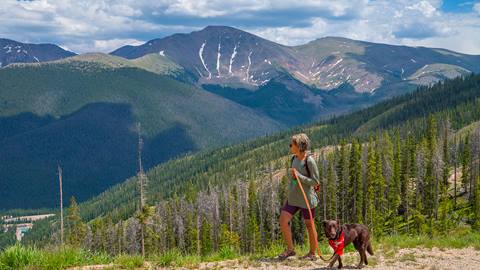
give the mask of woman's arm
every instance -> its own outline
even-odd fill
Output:
[[[304,175],[297,171],[297,175],[301,183],[307,185],[312,186],[320,184],[319,177],[319,173],[318,168],[316,162],[313,157],[309,156],[308,155],[306,162],[308,162],[308,167],[310,171],[311,176],[310,178]]]

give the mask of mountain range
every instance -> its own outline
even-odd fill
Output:
[[[480,73],[480,56],[462,54],[443,49],[386,45],[335,37],[321,38],[300,46],[285,46],[234,28],[222,26],[210,26],[188,34],[178,34],[150,41],[138,46],[124,46],[108,54],[94,53],[77,55],[52,44],[25,44],[0,38],[0,180],[0,209],[54,207],[56,200],[55,164],[61,164],[64,172],[66,196],[75,195],[79,201],[84,201],[136,173],[136,123],[141,123],[145,146],[144,156],[147,168],[190,152],[235,143],[366,107],[395,96],[410,92],[420,86],[470,73]]]
[[[480,56],[470,56],[442,49],[436,49],[379,44],[334,37],[321,38],[300,46],[284,46],[234,28],[222,26],[208,26],[202,30],[188,34],[177,34],[163,38],[151,40],[142,45],[121,47],[110,54],[132,59],[152,53],[157,53],[171,59],[197,78],[199,84],[219,84],[237,88],[241,87],[252,88],[259,87],[277,78],[283,73],[287,73],[302,83],[320,90],[331,91],[344,84],[348,84],[358,93],[373,93],[390,84],[404,82],[414,84],[426,84],[444,78],[454,77],[469,71],[478,72]]]

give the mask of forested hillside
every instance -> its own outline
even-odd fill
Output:
[[[65,183],[65,195],[76,196],[79,201],[84,201],[135,174],[136,160],[137,123],[142,123],[141,133],[144,137],[146,151],[144,157],[145,167],[149,168],[185,153],[244,140],[279,130],[285,126],[250,109],[164,75],[153,73],[158,69],[165,69],[163,59],[149,56],[133,61],[107,55],[91,54],[46,63],[10,65],[0,69],[0,179],[0,209],[56,207],[56,179],[57,162],[63,167]],[[253,120],[261,128],[250,125]]]
[[[375,237],[391,234],[410,234],[425,233],[432,235],[450,230],[459,224],[480,228],[479,150],[480,146],[480,75],[471,75],[420,88],[413,93],[386,101],[367,109],[347,115],[213,151],[206,151],[176,159],[155,167],[147,173],[147,203],[152,207],[137,211],[139,200],[137,178],[132,178],[112,188],[93,199],[79,205],[72,203],[68,213],[67,239],[72,244],[116,254],[124,252],[139,253],[141,249],[141,232],[145,232],[145,248],[148,255],[175,249],[188,253],[206,254],[226,248],[243,253],[253,252],[279,241],[278,214],[285,197],[287,180],[285,174],[289,159],[288,148],[289,136],[302,130],[310,136],[319,167],[322,181],[320,197],[321,203],[316,215],[317,227],[324,218],[338,218],[343,222],[359,222],[367,224]],[[58,223],[53,220],[44,220],[25,239],[27,243],[44,243],[50,232],[58,241]],[[298,215],[293,221],[294,239],[298,242],[305,241],[303,223]]]

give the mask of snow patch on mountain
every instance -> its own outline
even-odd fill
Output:
[[[220,60],[221,54],[220,52],[221,48],[221,44],[219,41],[218,45],[217,54],[217,60],[216,65],[217,75],[218,73],[217,77],[218,79],[221,75],[220,74]]]
[[[211,79],[211,73],[207,67],[203,58],[203,54],[204,48],[206,44],[206,40],[201,46],[199,50],[199,56],[202,63],[205,69],[208,73],[209,74],[208,79]]]
[[[248,57],[248,65],[246,73],[246,80],[248,83],[249,79],[249,74],[251,63],[251,59],[252,51],[250,51]]]
[[[233,54],[232,52],[229,64],[229,74],[232,74],[232,65],[235,57],[237,53],[237,47],[236,43],[233,50]]]

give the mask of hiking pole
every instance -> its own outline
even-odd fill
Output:
[[[315,234],[317,237],[315,240],[317,243],[317,252],[320,258],[325,262],[330,262],[335,255],[335,253],[333,253],[331,257],[327,260],[322,256],[320,248],[318,243],[318,233],[317,233],[315,225],[308,200],[307,199],[306,194],[300,181],[297,175],[296,170],[294,170],[294,176],[298,183],[300,188],[305,202],[309,213],[310,219],[311,224]]]

